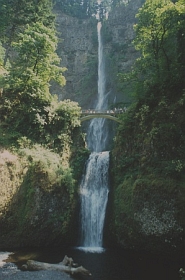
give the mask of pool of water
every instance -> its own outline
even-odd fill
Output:
[[[15,263],[19,268],[29,259],[52,263],[57,263],[63,260],[65,255],[72,257],[75,262],[83,266],[91,272],[93,277],[89,278],[93,280],[179,280],[179,271],[180,267],[185,267],[183,259],[170,259],[167,257],[154,256],[147,254],[143,254],[117,249],[107,249],[96,253],[94,252],[88,252],[76,248],[49,249],[24,249],[13,252],[6,261]],[[84,277],[83,279],[89,279]]]

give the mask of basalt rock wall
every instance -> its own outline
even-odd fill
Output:
[[[60,99],[70,99],[79,102],[81,106],[91,103],[92,97],[96,92],[97,70],[97,49],[96,26],[96,19],[89,19],[79,20],[79,19],[63,13],[59,11],[55,11],[57,16],[56,20],[59,39],[58,50],[58,55],[62,58],[61,65],[67,68],[67,70],[65,73],[66,82],[66,86],[62,88],[53,83],[52,88],[52,92],[58,95]]]
[[[66,81],[66,86],[61,88],[55,84],[52,85],[52,92],[58,95],[60,99],[64,99],[68,98],[79,102],[82,107],[87,108],[91,107],[97,95],[98,63],[98,49],[97,26],[97,20],[93,17],[89,19],[79,19],[62,13],[59,9],[55,9],[58,34],[59,38],[58,53],[62,60],[60,64],[68,69],[65,73]],[[135,35],[133,26],[136,21],[135,16],[142,4],[143,0],[139,0],[135,1],[130,1],[128,5],[122,4],[110,11],[107,20],[103,20],[102,33],[103,43],[106,68],[105,66],[106,78],[106,91],[109,92],[109,104],[129,99],[129,95],[131,94],[131,88],[129,85],[125,92],[120,88],[118,77],[118,73],[126,72],[130,69],[138,55],[132,44]]]

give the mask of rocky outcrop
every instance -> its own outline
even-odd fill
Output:
[[[0,246],[1,250],[10,248],[10,249],[30,246],[34,247],[54,245],[59,246],[70,244],[77,238],[76,231],[78,221],[76,211],[78,199],[77,192],[78,188],[70,168],[66,168],[62,163],[62,160],[58,154],[45,150],[40,147],[38,151],[30,150],[30,155],[26,155],[23,151],[18,154],[2,149],[0,155],[0,195]],[[36,151],[36,158],[33,156]],[[25,152],[29,152],[28,147]]]
[[[177,251],[183,249],[183,244],[184,226],[181,219],[179,215],[179,211],[182,211],[181,207],[179,203],[179,197],[178,186],[177,189],[174,185],[173,191],[169,185],[169,189],[166,189],[165,184],[160,184],[160,180],[158,185],[151,183],[151,186],[145,186],[146,190],[143,189],[139,183],[135,188],[134,193],[133,203],[134,209],[133,222],[137,224],[138,228],[138,234],[143,237],[143,242],[142,240],[143,247],[150,248],[154,251],[158,250],[162,252],[165,248],[169,251]],[[147,242],[144,246],[144,244],[147,240]]]
[[[172,229],[174,233],[181,233],[183,230],[182,226],[180,226],[176,219],[175,214],[177,210],[175,206],[175,200],[171,198],[170,201],[164,200],[163,201],[163,206],[161,210],[158,208],[157,204],[153,202],[145,201],[140,210],[140,211],[134,213],[134,220],[139,223],[141,228],[140,229],[141,233],[145,235],[150,235],[161,236],[166,234],[167,235]],[[167,237],[164,241],[170,243],[170,239],[169,241]],[[158,203],[160,203],[160,200],[158,200]]]
[[[129,181],[125,181],[113,191],[114,199],[112,206],[113,207],[111,215],[111,227],[112,237],[115,241],[117,243],[126,248],[131,248],[137,250],[144,250],[156,253],[163,253],[163,252],[171,254],[176,252],[178,253],[184,251],[184,230],[185,228],[183,219],[184,213],[182,194],[182,189],[175,185],[175,181],[171,182],[169,186],[166,186],[165,182],[161,179],[153,180],[149,183],[146,175],[145,179],[139,179],[134,182]]]

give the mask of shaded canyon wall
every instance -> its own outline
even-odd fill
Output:
[[[55,84],[52,87],[52,92],[57,94],[60,99],[70,99],[78,102],[84,108],[88,108],[92,106],[97,94],[98,62],[97,22],[95,18],[85,19],[78,19],[62,13],[58,10],[56,10],[57,18],[57,27],[59,39],[58,54],[62,59],[61,66],[68,68],[65,73],[66,81],[66,86],[61,88]],[[108,19],[103,22],[102,34],[104,47],[104,52],[106,64],[106,92],[109,92],[109,101],[110,107],[113,102],[129,101],[132,89],[130,84],[119,86],[118,73],[122,72],[126,72],[130,69],[138,55],[132,44],[134,37],[133,25],[136,21],[135,16],[139,7],[141,7],[142,0],[135,1],[131,1],[128,5],[122,5],[110,11]],[[122,88],[127,88],[125,93]]]

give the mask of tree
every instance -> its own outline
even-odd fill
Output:
[[[22,93],[27,92],[41,94],[45,94],[49,89],[49,83],[52,79],[56,80],[62,87],[65,83],[65,79],[62,74],[66,69],[59,66],[60,60],[56,53],[57,42],[57,38],[55,34],[55,30],[44,26],[42,23],[36,23],[31,25],[27,25],[27,27],[24,31],[24,33],[20,33],[19,36],[18,42],[13,43],[13,49],[17,54],[15,59],[13,63],[8,76],[5,82],[4,88],[15,92],[17,90]]]
[[[65,69],[59,66],[60,60],[56,53],[57,41],[55,30],[49,28],[38,22],[31,25],[28,25],[24,32],[19,34],[17,42],[13,44],[13,49],[16,54],[16,56],[9,70],[9,73],[4,78],[2,86],[4,90],[2,100],[1,111],[2,117],[11,127],[24,134],[34,133],[34,128],[37,132],[42,130],[45,124],[47,117],[46,107],[50,105],[53,98],[49,92],[50,80],[56,80],[62,87],[65,83],[65,79],[63,75]]]
[[[17,41],[19,32],[23,31],[26,24],[29,24],[38,22],[42,22],[45,26],[49,27],[53,27],[54,23],[54,16],[52,12],[52,0],[45,0],[41,1],[37,0],[0,0],[0,34],[1,40],[4,44],[6,48],[6,54],[4,60],[4,66],[6,66],[7,60],[9,56],[12,44],[12,43]]]
[[[139,11],[137,15],[138,22],[135,26],[136,38],[134,42],[136,49],[141,52],[141,56],[138,62],[139,68],[142,73],[142,78],[146,80],[145,84],[150,85],[172,79],[176,77],[180,74],[179,70],[182,70],[180,66],[181,62],[179,60],[179,48],[181,44],[178,38],[183,36],[185,30],[184,27],[184,5],[179,2],[175,4],[171,0],[154,1],[148,0]],[[181,46],[181,56],[184,51]]]
[[[135,103],[133,106],[123,118],[123,123],[116,138],[116,155],[120,172],[124,169],[140,172],[146,172],[151,170],[180,179],[182,178],[185,167],[185,130],[184,126],[185,118],[184,112],[185,108],[185,83],[184,79],[185,73],[185,35],[185,3],[181,0],[175,2],[168,0],[147,0],[138,13],[138,22],[135,26],[136,36],[134,43],[136,47],[140,52],[140,57],[136,62],[133,69],[136,87],[135,92]],[[121,152],[121,147],[125,148]]]

